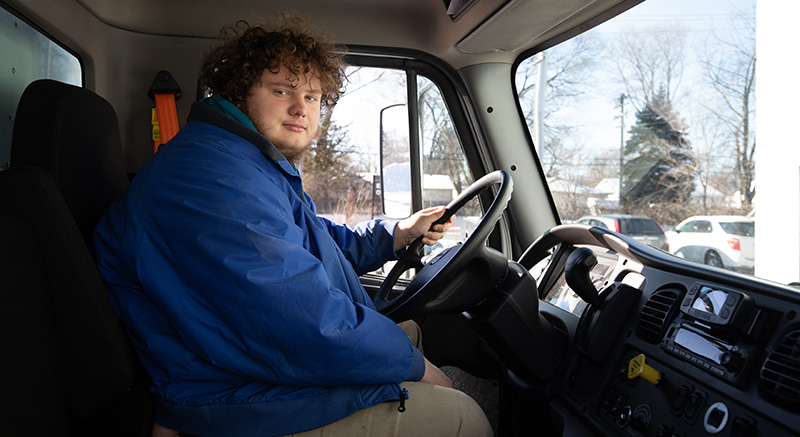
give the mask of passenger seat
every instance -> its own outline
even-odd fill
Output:
[[[108,297],[90,251],[90,239],[93,228],[107,207],[128,184],[124,173],[116,114],[109,103],[89,90],[49,80],[31,83],[21,98],[14,127],[10,168],[0,172],[0,282],[0,347],[4,353],[0,365],[4,380],[0,405],[0,426],[7,435],[45,436],[64,435],[87,436],[150,436],[153,425],[153,401],[149,382]]]

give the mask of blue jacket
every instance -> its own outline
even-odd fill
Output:
[[[186,126],[143,167],[121,198],[109,209],[96,228],[94,240],[98,264],[116,311],[127,329],[151,379],[157,399],[156,420],[162,425],[196,435],[280,435],[313,429],[346,417],[359,409],[400,398],[400,381],[422,379],[425,361],[398,326],[377,312],[357,276],[377,268],[395,257],[393,234],[395,222],[376,220],[350,228],[316,216],[313,200],[303,192],[299,173],[263,136],[209,105],[195,102]]]

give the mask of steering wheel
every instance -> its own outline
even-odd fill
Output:
[[[508,204],[513,190],[513,182],[509,173],[499,170],[484,176],[472,184],[446,206],[445,214],[432,225],[444,223],[471,199],[484,190],[498,183],[500,187],[489,208],[473,232],[463,244],[459,244],[425,257],[418,256],[423,245],[421,237],[417,238],[400,258],[387,276],[373,300],[378,311],[397,322],[419,315],[440,312],[461,311],[485,298],[503,280],[509,262],[503,254],[485,245],[486,240]],[[421,268],[412,281],[399,293],[394,289],[400,275],[411,268]]]

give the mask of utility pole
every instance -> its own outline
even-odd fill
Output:
[[[623,213],[623,202],[622,200],[623,184],[624,150],[624,125],[625,127],[624,119],[625,115],[624,102],[625,98],[629,96],[625,93],[622,93],[619,98],[620,104],[620,143],[619,166],[619,181],[618,204],[619,212]]]
[[[533,62],[537,67],[536,93],[534,97],[533,116],[534,130],[532,139],[537,150],[542,150],[543,113],[541,109],[545,99],[546,85],[546,61],[544,52],[540,52]]]

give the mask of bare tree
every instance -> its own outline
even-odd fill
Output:
[[[735,160],[730,147],[730,133],[727,126],[713,116],[695,118],[695,131],[700,135],[695,138],[693,146],[695,157],[696,167],[695,172],[697,185],[695,194],[692,200],[693,204],[701,208],[697,213],[710,215],[719,214],[735,214],[743,212],[734,210],[736,206],[730,200],[737,190],[738,185],[735,168]],[[704,110],[703,114],[708,114],[708,110]]]
[[[635,31],[622,34],[612,49],[617,69],[627,93],[638,110],[648,106],[655,95],[662,92],[667,105],[675,105],[680,95],[680,86],[683,78],[686,40],[685,32],[681,27],[661,28],[648,29],[646,33]]]
[[[547,92],[542,113],[547,121],[556,112],[573,103],[573,99],[584,95],[590,88],[590,79],[597,61],[598,54],[602,51],[601,41],[596,34],[591,36],[581,35],[566,42],[545,51],[547,74],[546,84]],[[520,100],[529,100],[536,91],[538,64],[533,57],[531,61],[520,65],[517,75],[522,78],[518,83],[517,92]],[[525,114],[528,122],[532,122],[533,107],[529,107]]]
[[[755,134],[752,128],[752,120],[754,116],[755,82],[756,66],[754,13],[740,13],[732,23],[735,31],[726,32],[725,36],[715,35],[715,50],[707,50],[704,65],[707,82],[716,93],[719,103],[707,107],[713,117],[725,125],[729,134],[729,146],[735,161],[733,170],[736,178],[737,188],[741,195],[743,212],[749,211],[755,194],[755,149],[756,145]]]
[[[588,93],[592,88],[592,76],[598,61],[599,54],[603,52],[601,39],[595,34],[579,36],[545,51],[543,57],[533,57],[520,65],[517,74],[517,92],[527,124],[534,130],[536,122],[535,117],[537,113],[542,120],[541,144],[536,144],[541,159],[548,177],[577,177],[578,173],[566,170],[579,164],[583,156],[582,147],[574,141],[574,125],[557,121],[556,114],[563,109],[574,106],[575,100]],[[542,61],[546,67],[544,101],[538,101],[537,96],[541,94],[537,86]]]
[[[333,108],[328,108],[321,117],[318,137],[305,157],[302,163],[304,189],[314,200],[320,213],[327,213],[333,210],[344,194],[351,188],[361,183],[350,153],[353,148],[350,144],[346,130],[332,121]]]

